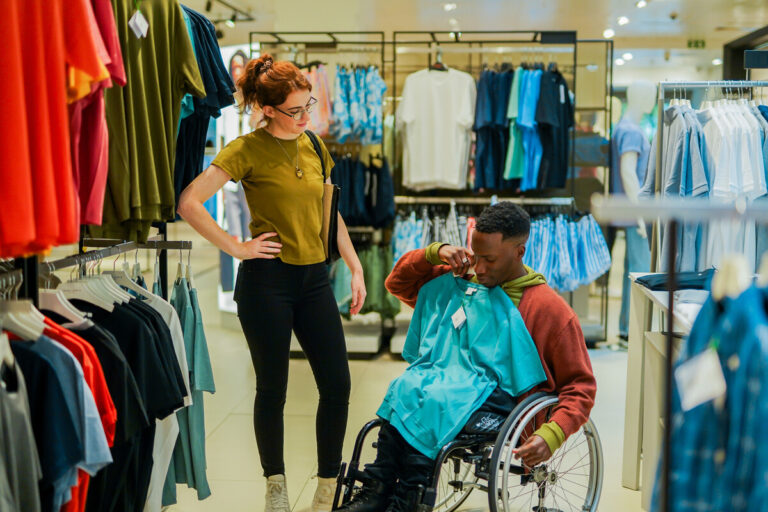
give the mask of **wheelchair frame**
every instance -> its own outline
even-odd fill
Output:
[[[511,411],[498,433],[482,434],[460,434],[457,438],[443,446],[437,457],[430,485],[421,489],[414,508],[415,512],[432,512],[438,495],[438,487],[443,465],[452,457],[456,467],[462,462],[474,465],[474,482],[452,481],[448,483],[459,491],[466,491],[452,506],[441,511],[450,512],[458,508],[466,499],[475,487],[488,493],[491,512],[503,511],[497,504],[503,490],[499,488],[498,472],[503,471],[504,479],[510,474],[520,476],[522,486],[533,481],[538,487],[539,498],[544,499],[548,482],[555,483],[557,476],[554,471],[550,473],[545,464],[527,470],[522,466],[509,464],[510,455],[507,451],[504,461],[505,450],[510,450],[508,438],[542,411],[557,404],[558,400],[556,395],[539,392],[526,397]],[[374,429],[382,425],[385,421],[378,418],[367,422],[358,434],[349,464],[342,464],[334,502],[334,510],[352,499],[356,481],[362,481],[364,476],[360,468],[360,460],[366,437]],[[590,448],[590,463],[594,463],[594,470],[590,473],[587,501],[591,501],[591,505],[581,505],[579,510],[586,512],[596,512],[602,487],[603,469],[603,459],[601,443],[594,424],[589,420],[582,428],[595,453]],[[479,479],[487,480],[488,486],[478,483]]]

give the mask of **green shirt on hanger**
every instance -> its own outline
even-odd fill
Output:
[[[205,91],[179,3],[175,0],[138,1],[138,7],[150,25],[146,37],[137,38],[127,24],[137,9],[135,0],[112,0],[127,78],[125,87],[112,87],[105,91],[107,125],[109,133],[109,168],[102,226],[90,227],[92,236],[145,241],[152,221],[167,221],[175,219],[175,202],[173,178],[177,130],[182,98],[186,92],[204,98]]]

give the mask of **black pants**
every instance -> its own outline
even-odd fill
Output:
[[[284,436],[283,411],[286,398],[291,331],[295,332],[313,371],[320,397],[316,420],[319,476],[325,478],[336,477],[340,469],[342,449],[347,420],[350,389],[350,378],[345,341],[338,309],[330,286],[326,266],[322,264],[299,266],[286,264],[279,260],[254,259],[242,262],[238,274],[234,297],[238,305],[238,315],[248,343],[256,375],[257,391],[254,406],[254,427],[263,470],[266,477],[285,473],[283,452]]]
[[[394,510],[407,510],[407,502],[415,496],[419,485],[429,487],[434,472],[436,461],[423,454],[410,445],[390,422],[385,422],[380,429],[377,445],[377,454],[374,463],[366,465],[364,472],[365,478],[377,480],[384,484],[400,507]],[[475,434],[499,430],[507,416],[515,406],[516,400],[506,392],[496,388],[480,408],[473,413],[461,432]]]

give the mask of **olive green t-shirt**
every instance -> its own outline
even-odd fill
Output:
[[[212,163],[222,169],[235,180],[242,183],[252,219],[249,227],[254,238],[263,233],[276,232],[283,248],[278,256],[284,263],[296,265],[308,265],[324,262],[325,254],[321,237],[322,215],[323,177],[321,163],[308,136],[302,133],[298,138],[299,168],[304,172],[301,179],[297,177],[295,169],[297,140],[276,140],[262,128],[231,141],[217,156]],[[324,144],[320,141],[326,169],[328,177],[334,164]]]

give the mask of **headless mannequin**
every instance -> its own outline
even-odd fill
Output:
[[[627,90],[627,108],[623,116],[639,124],[643,116],[651,112],[654,106],[656,93],[656,87],[652,82],[640,80],[632,83]],[[640,191],[640,185],[638,181],[636,171],[639,154],[633,150],[622,154],[620,158],[620,174],[624,190],[628,198],[636,202]],[[638,224],[638,231],[643,238],[647,238],[645,223],[639,219]]]

